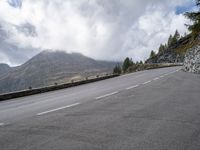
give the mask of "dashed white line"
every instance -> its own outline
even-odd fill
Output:
[[[61,107],[54,109],[43,112],[37,114],[37,116],[39,116],[49,113],[53,112],[67,108],[75,106],[80,104],[81,103],[77,103],[73,104]]]
[[[131,86],[127,88],[125,89],[128,90],[138,87],[140,85],[133,85],[135,86]]]
[[[159,77],[157,77],[153,79],[155,81],[159,79]]]
[[[150,80],[148,81],[143,83],[143,85],[147,84],[153,81]]]
[[[4,126],[5,124],[4,123],[0,123],[0,126]]]
[[[162,78],[165,76],[163,75],[161,76],[159,77]]]
[[[120,93],[117,91],[115,92],[111,92],[113,93],[106,94],[102,96],[97,97],[95,98],[96,100],[104,98],[115,94]]]

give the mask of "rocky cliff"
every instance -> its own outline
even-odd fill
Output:
[[[185,71],[195,73],[200,74],[200,45],[196,45],[198,46],[195,46],[187,51],[186,56],[185,54],[184,69]]]
[[[185,55],[187,50],[190,48],[191,48],[196,45],[200,41],[196,39],[194,40],[191,35],[187,35],[187,36],[180,38],[177,42],[172,45],[168,47],[163,51],[159,51],[155,56],[146,60],[146,63],[152,64],[153,63],[180,63],[184,62]]]

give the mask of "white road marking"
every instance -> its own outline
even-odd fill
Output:
[[[36,114],[39,116],[49,113],[53,112],[67,108],[75,106],[80,104],[81,103],[76,103],[74,104],[73,104],[61,107],[54,109],[43,112]]]
[[[96,100],[110,96],[116,94],[120,92],[117,91],[115,92],[111,92],[113,93],[106,94],[102,96],[97,97],[95,98]]]
[[[159,77],[157,77],[153,79],[155,81],[159,79]]]
[[[0,126],[4,126],[5,124],[4,123],[0,123]]]
[[[165,76],[163,75],[161,76],[159,77],[162,78]]]
[[[153,81],[150,80],[148,81],[143,83],[143,85],[147,84]]]
[[[136,85],[132,86],[125,89],[128,90],[138,87],[140,85]]]

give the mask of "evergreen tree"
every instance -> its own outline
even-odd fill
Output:
[[[194,12],[187,12],[186,11],[185,16],[190,19],[193,23],[192,25],[187,25],[190,32],[191,31],[192,31],[192,35],[195,37],[199,35],[200,31],[200,0],[196,0],[196,6],[198,7],[198,11]]]
[[[161,44],[160,43],[159,51],[160,53],[164,51],[165,49],[165,45]]]
[[[136,65],[140,64],[137,60],[136,62]]]
[[[156,53],[152,50],[150,54],[150,58],[152,58],[156,56]]]
[[[131,57],[129,60],[130,66],[134,65],[134,63]]]
[[[180,34],[179,34],[178,30],[176,30],[174,36],[172,38],[171,43],[170,47],[171,46],[177,43],[180,38]]]
[[[174,38],[178,41],[180,38],[180,32],[179,34],[178,30],[176,30],[174,36]]]
[[[123,72],[126,72],[127,71],[129,67],[133,65],[133,61],[127,57],[124,61],[122,66]]]
[[[113,74],[121,74],[122,71],[120,65],[118,64],[114,67],[113,72]]]
[[[168,41],[168,47],[170,47],[175,44],[177,43],[177,42],[180,38],[180,34],[177,29],[174,34],[174,36],[170,35]]]
[[[200,0],[196,0],[196,5],[199,6],[200,6]]]
[[[168,39],[168,47],[170,47],[172,45],[173,41],[173,36],[171,34]]]
[[[164,46],[166,50],[168,47],[168,45],[166,44]]]

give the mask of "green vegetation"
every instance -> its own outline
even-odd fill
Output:
[[[113,72],[113,74],[117,74],[126,73],[134,72],[144,70],[159,68],[174,66],[176,65],[170,64],[151,64],[143,63],[143,61],[139,61],[133,62],[131,58],[126,58],[121,66],[119,65],[121,64],[118,64],[114,67]],[[126,70],[123,70],[124,69]]]
[[[180,34],[177,29],[174,34],[175,35],[170,35],[166,44],[161,44],[159,48],[158,53],[162,53],[166,50],[170,48],[174,50],[175,53],[180,55],[184,55],[187,50],[188,49],[199,43],[197,39],[196,41],[196,37],[199,35],[200,31],[200,0],[196,0],[196,6],[198,7],[198,11],[194,12],[189,12],[185,13],[185,16],[190,19],[193,23],[194,24],[189,25],[185,25],[187,26],[189,31],[191,31],[191,34],[185,34],[184,36],[180,36]],[[177,45],[177,47],[173,47]]]
[[[164,52],[164,51],[167,47],[167,45],[166,44],[162,45],[164,44],[160,44],[159,51],[160,53]]]
[[[196,0],[196,6],[198,7],[198,11],[194,12],[189,12],[185,13],[185,16],[190,19],[193,23],[194,24],[186,25],[189,31],[191,31],[191,33],[187,34],[185,33],[184,37],[183,35],[182,37],[177,29],[174,34],[170,35],[166,43],[164,44],[160,44],[158,51],[158,53],[152,50],[151,52],[148,60],[155,60],[159,58],[159,56],[163,56],[165,54],[169,55],[172,53],[174,54],[172,55],[178,56],[182,58],[184,58],[184,56],[187,50],[195,45],[199,44],[200,43],[197,37],[200,33],[200,0]],[[132,72],[137,71],[148,69],[163,67],[167,67],[164,65],[165,66],[158,64],[151,64],[143,63],[142,61],[134,63],[128,56],[124,61],[121,67],[118,63],[118,65],[116,65],[113,71],[114,73],[118,73],[119,74],[123,72],[124,73]],[[153,62],[157,62],[155,61],[150,61]],[[176,59],[175,57],[174,61]]]
[[[167,44],[166,43],[164,49],[166,49],[175,45],[178,41],[179,39],[180,41],[180,34],[177,29],[172,37],[172,35],[169,36]]]
[[[113,74],[121,74],[122,72],[121,66],[118,64],[114,67],[113,72]]]
[[[192,32],[192,36],[195,38],[197,37],[200,31],[200,0],[196,0],[196,6],[198,7],[198,11],[194,12],[187,12],[186,11],[185,16],[190,19],[193,23],[192,25],[186,25],[188,26],[188,30]]]
[[[168,42],[165,44],[160,44],[160,46],[158,50],[158,53],[162,53],[166,51],[164,50],[168,50],[166,49],[173,47],[176,43],[177,45],[177,43],[181,38],[180,34],[177,29],[174,34],[175,35],[170,35],[168,39]],[[157,56],[155,55],[157,55],[155,51],[152,50],[150,54],[149,59],[151,59],[155,57]]]
[[[156,53],[152,50],[150,54],[150,58],[152,58],[156,56]]]
[[[128,68],[133,65],[133,63],[132,59],[131,59],[127,57],[124,61],[122,67],[123,72],[127,72]]]

